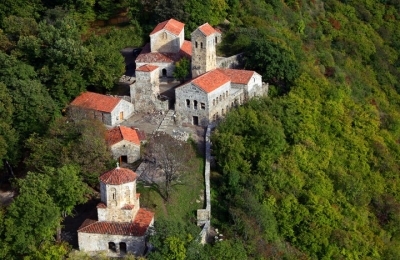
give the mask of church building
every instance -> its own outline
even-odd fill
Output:
[[[140,194],[136,192],[136,183],[137,177],[136,173],[131,170],[117,166],[116,168],[103,174],[99,177],[100,183],[101,201],[97,206],[97,219],[86,219],[78,230],[78,236],[79,250],[94,253],[102,251],[107,253],[108,256],[115,257],[123,256],[129,252],[137,256],[144,254],[146,247],[146,238],[148,233],[154,222],[154,213],[143,208],[140,208]]]

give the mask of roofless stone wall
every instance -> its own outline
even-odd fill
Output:
[[[242,53],[228,57],[217,57],[217,67],[220,68],[240,69],[244,67],[244,53]]]

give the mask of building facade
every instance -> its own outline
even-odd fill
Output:
[[[134,108],[133,104],[129,102],[119,98],[100,94],[91,92],[84,92],[79,96],[72,101],[69,107],[69,111],[70,115],[74,118],[91,118],[99,120],[105,124],[109,126],[113,126],[122,122],[130,117],[134,113]]]
[[[102,251],[107,253],[108,256],[114,257],[123,256],[129,252],[137,256],[144,254],[146,247],[146,237],[154,222],[154,213],[140,207],[140,194],[136,193],[136,183],[137,175],[131,170],[117,166],[117,168],[107,172],[100,176],[100,183],[101,201],[97,207],[97,219],[87,219],[78,230],[78,236],[79,250],[94,253]]]
[[[123,162],[128,163],[132,163],[140,159],[140,153],[141,141],[138,134],[137,130],[129,127],[123,126],[119,126],[108,130],[106,134],[106,141],[109,146],[113,156],[113,158],[121,163]]]

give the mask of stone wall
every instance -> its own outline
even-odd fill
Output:
[[[209,231],[210,227],[211,211],[211,201],[210,172],[211,150],[211,143],[210,139],[211,133],[211,125],[208,125],[206,132],[205,139],[205,156],[206,158],[204,174],[205,174],[205,191],[206,189],[205,195],[206,207],[205,209],[201,209],[197,211],[197,217],[198,225],[204,225],[199,235],[199,239],[201,244],[205,244],[207,242],[207,238]]]
[[[142,66],[150,63],[151,65],[158,66],[159,68],[159,77],[164,77],[164,76],[173,78],[173,73],[175,69],[175,63],[173,62],[137,62],[136,64],[136,68],[138,68]],[[164,72],[167,75],[163,75]]]
[[[189,83],[176,89],[175,92],[176,99],[175,106],[176,116],[177,123],[189,123],[193,124],[193,117],[196,116],[198,117],[198,124],[201,125],[206,126],[210,120],[209,115],[209,109],[208,95],[202,90],[195,86]]]
[[[143,254],[145,250],[145,236],[138,237],[132,236],[113,235],[105,234],[97,234],[78,232],[79,250],[88,252],[95,251],[104,251],[108,253],[108,255],[113,256],[116,254],[124,255],[124,253],[120,251],[120,243],[126,243],[126,251],[138,256]],[[115,244],[115,252],[109,249],[109,243],[111,242]]]
[[[122,99],[112,111],[110,116],[111,126],[122,123],[123,121],[127,119],[133,114],[134,110],[133,104]],[[103,121],[105,124],[109,125],[109,118],[104,118]]]
[[[98,215],[98,220],[101,221],[128,222],[132,220],[136,214],[140,207],[140,203],[136,193],[136,181],[120,185],[107,185],[101,182],[100,183],[101,200],[106,206],[106,208],[102,207],[97,207]],[[130,210],[122,210],[120,209],[127,205],[134,205],[134,208]]]
[[[114,159],[117,160],[122,156],[127,156],[127,163],[132,163],[140,159],[140,145],[124,140],[121,141],[111,146],[111,151]]]
[[[151,52],[175,53],[179,52],[183,43],[184,39],[184,30],[182,30],[179,36],[177,36],[173,34],[166,30],[162,30],[150,36]]]
[[[191,34],[192,52],[192,60],[191,64],[192,74],[193,77],[200,75],[217,67],[216,54],[216,43],[215,39],[216,34],[212,34],[206,37],[198,28]]]
[[[228,57],[217,57],[217,67],[220,68],[240,69],[244,67],[244,53],[242,53]]]

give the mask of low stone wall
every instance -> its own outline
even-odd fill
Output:
[[[228,57],[217,57],[217,67],[219,68],[232,69],[236,69],[243,68],[244,66],[244,53],[242,53]]]
[[[210,229],[211,209],[210,186],[210,169],[211,149],[211,145],[210,138],[212,125],[208,125],[205,137],[205,159],[206,157],[205,166],[205,194],[206,208],[197,210],[197,221],[198,225],[203,225],[203,228],[199,235],[199,241],[201,244],[205,244],[207,239],[208,234]]]

